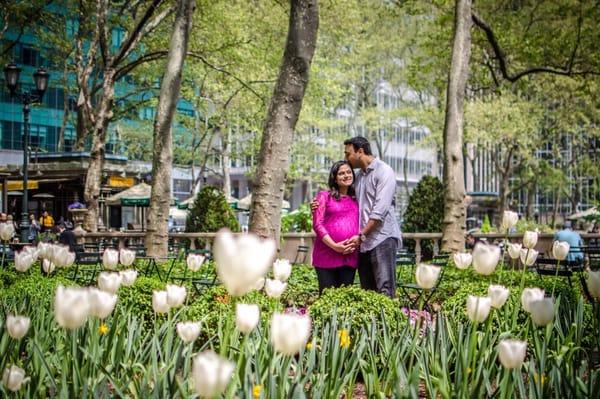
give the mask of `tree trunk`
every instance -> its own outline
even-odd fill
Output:
[[[230,127],[225,123],[221,124],[221,147],[222,151],[221,155],[222,163],[223,187],[223,192],[227,200],[228,200],[231,195],[230,161],[231,150],[230,141]]]
[[[90,153],[90,159],[84,187],[84,198],[88,211],[85,216],[84,223],[85,230],[93,232],[97,232],[97,226],[99,211],[99,199],[105,151],[105,145],[106,133],[110,119],[112,116],[112,105],[114,97],[114,78],[115,70],[111,68],[104,70],[103,91],[98,109],[95,126],[92,135],[92,147]]]
[[[510,189],[509,180],[511,173],[507,171],[504,173],[500,173],[500,177],[499,194],[497,202],[497,206],[494,218],[494,224],[499,227],[502,221],[503,212],[508,209],[509,196],[511,192]]]
[[[84,112],[82,107],[78,107],[76,114],[76,139],[74,144],[73,151],[84,151],[85,143],[85,139],[87,135],[87,129],[84,117]]]
[[[451,65],[448,82],[444,130],[444,211],[442,245],[442,251],[464,251],[465,233],[465,215],[466,209],[464,201],[465,195],[463,143],[464,108],[463,104],[468,76],[471,47],[471,0],[456,0],[455,15],[455,29]]]
[[[534,213],[536,187],[534,183],[532,183],[527,187],[526,198],[526,210],[525,215],[526,219],[531,220],[533,219]]]
[[[177,13],[170,44],[167,67],[163,77],[154,126],[153,155],[153,168],[151,196],[150,205],[147,218],[148,222],[145,238],[145,245],[148,256],[157,257],[166,257],[168,253],[168,219],[171,196],[172,140],[172,123],[180,91],[182,71],[189,40],[195,6],[195,0],[179,0]]]
[[[264,237],[274,237],[278,240],[280,234],[281,210],[285,180],[289,165],[289,154],[293,133],[302,105],[304,95],[308,82],[309,72],[316,45],[319,17],[317,0],[292,0],[287,41],[277,82],[266,117],[265,126],[261,142],[261,146],[252,199],[250,222],[252,232]]]

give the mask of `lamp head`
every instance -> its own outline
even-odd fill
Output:
[[[34,79],[36,87],[37,90],[40,97],[42,97],[47,88],[49,79],[49,74],[44,68],[40,67],[34,74]]]
[[[21,72],[21,68],[17,66],[13,61],[4,67],[4,73],[6,85],[12,95],[15,93],[18,85],[20,72]]]

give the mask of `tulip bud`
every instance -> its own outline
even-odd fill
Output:
[[[467,299],[467,304],[466,308],[467,314],[470,320],[476,323],[480,323],[486,320],[489,314],[491,306],[491,298],[487,297],[479,297],[470,295]]]
[[[134,251],[126,249],[121,249],[119,252],[119,259],[121,264],[127,267],[132,265],[135,260],[136,255]]]
[[[488,296],[491,300],[491,306],[497,309],[501,308],[507,300],[509,295],[509,289],[501,285],[490,285],[488,288]]]
[[[101,272],[98,277],[98,287],[102,290],[114,294],[118,291],[122,282],[122,278],[120,274],[115,272]]]
[[[189,254],[187,257],[186,261],[188,269],[194,272],[198,271],[204,262],[205,260],[205,256],[198,254]]]
[[[163,314],[169,312],[170,308],[167,298],[167,291],[153,291],[152,303],[153,309],[157,314]]]
[[[439,277],[441,271],[441,267],[432,265],[423,264],[419,264],[416,269],[415,275],[417,284],[424,289],[429,289],[434,288]]]
[[[532,266],[535,262],[538,256],[539,252],[533,249],[527,249],[523,248],[522,250],[521,248],[520,258],[521,262],[526,266]]]
[[[275,312],[271,318],[270,339],[275,350],[286,355],[294,355],[305,347],[310,335],[311,329],[311,320],[309,316],[305,315],[304,316],[293,314],[283,314]]]
[[[51,248],[51,244],[42,242],[40,241],[37,246],[38,252],[38,256],[43,259],[48,259],[50,256]]]
[[[272,298],[280,298],[280,297],[286,288],[287,287],[287,283],[282,282],[278,280],[276,280],[266,279],[265,288],[265,290],[268,296]]]
[[[14,227],[11,223],[0,223],[0,239],[3,241],[9,241],[13,236],[15,232]]]
[[[541,326],[545,326],[553,320],[554,316],[554,302],[552,298],[544,298],[540,300],[534,300],[529,303],[530,313],[533,321],[536,325]]]
[[[521,302],[523,309],[527,312],[531,312],[530,304],[534,301],[542,300],[545,294],[544,291],[538,288],[525,288],[522,293],[521,298]]]
[[[520,368],[526,356],[527,344],[525,341],[513,340],[502,340],[498,346],[498,350],[499,358],[501,363],[505,368],[510,369]]]
[[[553,242],[552,253],[554,258],[561,261],[566,259],[570,249],[570,246],[568,242],[563,242],[555,241]]]
[[[473,251],[473,261],[472,261],[474,269],[477,273],[484,275],[489,275],[493,273],[499,261],[500,257],[500,249],[498,246],[485,244],[481,243],[477,243]]]
[[[65,246],[61,245],[53,245],[52,250],[51,260],[57,267],[61,268],[66,266],[69,260],[69,248]]]
[[[236,326],[239,331],[246,334],[250,333],[257,325],[260,319],[260,311],[258,305],[254,304],[242,304],[238,303],[236,306]]]
[[[467,253],[458,253],[458,252],[453,254],[453,257],[454,263],[458,269],[467,269],[471,264],[473,259],[471,254]]]
[[[538,233],[534,231],[527,231],[524,233],[523,240],[523,246],[530,249],[534,248],[537,243],[538,237]]]
[[[179,307],[183,305],[185,301],[187,293],[186,292],[186,287],[168,284],[166,286],[167,300],[169,307],[175,308]]]
[[[52,273],[55,269],[55,265],[51,261],[47,259],[43,259],[42,263],[42,267],[45,273],[48,274]]]
[[[89,296],[88,290],[86,289],[70,287],[66,288],[59,285],[56,290],[54,305],[55,317],[58,324],[63,327],[69,329],[75,329],[83,325],[86,321],[90,311]]]
[[[286,282],[290,275],[292,270],[292,267],[288,259],[277,259],[273,265],[273,271],[275,279],[282,282]]]
[[[504,211],[503,216],[501,227],[501,231],[507,232],[517,224],[519,217],[517,213],[516,212],[508,211]]]
[[[266,281],[264,277],[260,277],[253,286],[253,290],[257,290],[257,291],[262,289],[265,285],[265,281]]]
[[[132,286],[135,282],[137,278],[138,272],[134,270],[129,269],[129,270],[120,271],[119,274],[121,275],[122,279],[122,284],[125,286]]]
[[[25,251],[20,251],[22,252],[17,252],[15,255],[14,263],[15,265],[15,269],[20,272],[26,272],[31,266],[34,260],[33,259],[31,255]]]
[[[230,381],[235,368],[235,364],[228,360],[222,358],[214,352],[209,350],[196,355],[194,359],[191,373],[191,377],[194,388],[200,397],[205,398],[212,398],[217,396],[225,390]]]
[[[214,246],[214,254],[219,280],[224,284],[230,295],[237,296],[243,295],[251,291],[258,279],[264,276],[272,262],[275,253],[276,247],[274,240],[262,240],[252,234],[244,234],[235,238],[232,233],[226,230],[222,230],[216,235]]]
[[[30,324],[30,318],[24,316],[20,316],[8,315],[6,319],[6,326],[9,336],[17,340],[23,338],[26,334],[29,328]]]
[[[588,270],[588,273],[587,286],[591,296],[597,299],[600,298],[600,270],[596,271],[594,271]]]
[[[108,292],[95,288],[91,288],[88,295],[90,306],[90,315],[103,319],[107,318],[113,311],[117,301],[117,296]]]
[[[111,249],[105,249],[103,255],[102,259],[104,268],[109,270],[113,270],[117,267],[119,259],[119,253],[117,250]]]
[[[201,322],[179,322],[176,327],[178,335],[185,343],[189,343],[195,341],[198,337],[200,333],[201,327]]]
[[[13,365],[9,368],[6,368],[3,373],[2,381],[3,385],[13,392],[17,392],[20,389],[25,377],[25,371],[17,366]]]

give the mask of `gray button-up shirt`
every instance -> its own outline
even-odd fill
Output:
[[[359,170],[356,174],[356,192],[359,206],[360,218],[360,229],[362,230],[367,224],[370,219],[381,221],[376,228],[367,235],[367,239],[361,244],[360,252],[365,252],[373,249],[387,238],[392,237],[400,241],[401,237],[400,229],[395,215],[394,206],[394,200],[396,185],[396,179],[395,174],[392,168],[384,162],[376,157],[369,165],[365,171]]]

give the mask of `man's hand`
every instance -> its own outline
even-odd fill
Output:
[[[356,250],[360,247],[360,236],[356,235],[352,237],[343,241],[342,243],[343,243],[346,249],[346,253],[345,251],[344,254],[348,254],[353,252]]]
[[[316,198],[314,198],[310,203],[310,207],[312,212],[316,211],[318,209],[319,205],[319,204]]]

